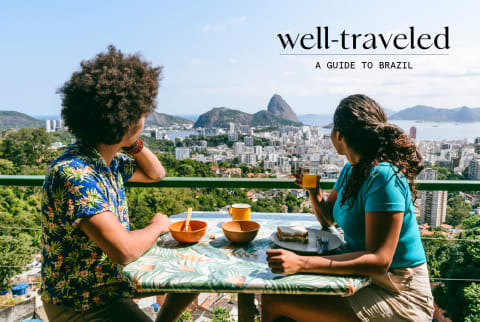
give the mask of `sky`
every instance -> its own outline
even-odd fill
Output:
[[[91,58],[112,44],[127,54],[140,52],[151,64],[164,66],[156,111],[169,114],[201,114],[215,107],[223,106],[253,113],[265,108],[274,92],[280,94],[298,114],[331,114],[342,97],[357,93],[367,94],[389,109],[398,110],[415,105],[427,105],[442,108],[452,108],[461,106],[480,107],[480,25],[478,21],[479,1],[404,1],[394,4],[388,1],[235,1],[206,0],[202,1],[13,1],[0,3],[0,110],[15,110],[31,115],[60,115],[61,98],[55,91],[78,69],[82,60]],[[358,33],[378,33],[407,32],[411,25],[419,32],[440,33],[445,25],[450,27],[450,49],[442,56],[287,56],[276,34],[315,33],[316,26],[328,26],[334,36],[345,30]],[[409,61],[413,70],[365,70],[358,68],[362,61],[370,61],[376,65],[380,61]],[[356,70],[327,70],[327,61],[356,61]],[[315,69],[316,62],[320,62],[322,69]],[[328,53],[346,53],[332,50]]]

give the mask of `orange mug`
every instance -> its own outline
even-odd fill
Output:
[[[237,204],[232,204],[228,209],[229,214],[231,215],[233,220],[250,220],[251,208],[252,207],[248,204],[239,203]]]

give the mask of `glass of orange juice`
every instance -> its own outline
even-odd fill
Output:
[[[305,165],[302,168],[302,186],[305,188],[316,188],[318,182],[318,178],[316,170],[317,169],[311,166]]]

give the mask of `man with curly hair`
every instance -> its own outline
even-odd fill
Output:
[[[154,244],[159,235],[168,231],[169,221],[167,216],[157,213],[145,228],[130,231],[128,210],[124,185],[126,181],[147,182],[160,181],[165,175],[165,170],[159,160],[143,143],[139,137],[146,117],[154,108],[162,68],[153,66],[138,55],[125,55],[114,47],[109,45],[107,53],[100,53],[94,59],[82,62],[80,71],[73,73],[72,77],[58,90],[62,97],[62,116],[68,129],[77,137],[77,143],[71,146],[49,165],[42,191],[42,281],[41,290],[44,307],[50,321],[90,321],[94,320],[131,321],[151,321],[132,300],[134,289],[120,274],[121,266],[134,261]],[[191,301],[195,298],[196,294],[172,294],[168,296],[156,321],[174,321]]]

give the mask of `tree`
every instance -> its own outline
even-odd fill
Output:
[[[49,133],[51,137],[52,142],[60,142],[65,145],[68,145],[74,143],[76,140],[74,135],[68,131],[66,130],[57,130],[57,131]]]
[[[438,180],[461,180],[461,175],[458,174],[453,172],[451,169],[443,167],[437,166],[431,166],[432,169],[437,170],[438,174]]]
[[[469,216],[472,210],[472,206],[470,204],[466,203],[462,196],[457,194],[454,198],[449,198],[448,203],[447,210],[446,223],[450,225],[455,226],[459,225],[463,220]]]
[[[25,166],[38,166],[42,165],[45,169],[48,163],[56,156],[56,152],[50,148],[51,142],[51,137],[44,128],[22,128],[17,131],[9,133],[7,137],[2,142],[0,146],[0,150],[3,154],[3,158],[10,160],[16,167]]]
[[[461,224],[463,228],[468,229],[472,229],[476,227],[480,227],[480,217],[475,216],[471,216],[463,220],[462,224]]]
[[[22,272],[24,267],[32,261],[32,255],[34,250],[31,246],[31,237],[26,234],[22,233],[15,237],[15,238],[8,235],[0,236],[0,276],[1,290],[9,289],[11,286],[11,278],[16,275]]]
[[[40,213],[41,205],[39,188],[35,187],[0,187],[0,221],[3,226],[10,226],[26,228],[40,228]],[[34,246],[40,246],[40,230],[35,230],[31,229],[23,232],[32,237],[32,242]],[[21,230],[10,230],[0,229],[0,235],[4,235],[7,234],[13,237],[17,237]]]
[[[441,277],[440,271],[440,267],[443,262],[448,259],[449,253],[452,246],[452,242],[445,236],[439,231],[437,231],[429,237],[436,238],[441,238],[439,239],[426,239],[422,240],[427,260],[429,272],[429,277]]]
[[[15,168],[13,162],[9,161],[11,160],[4,159],[0,159],[0,174],[3,175],[11,174],[15,173]]]
[[[442,284],[435,287],[433,293],[437,304],[446,311],[449,317],[454,321],[467,321],[467,317],[472,321],[478,321],[471,317],[478,317],[478,311],[480,306],[479,285],[468,281],[448,280]],[[480,227],[476,227],[460,234],[459,239],[466,239],[461,241],[455,247],[450,249],[447,256],[448,259],[441,264],[440,269],[441,277],[451,279],[480,279],[480,242],[474,242],[480,240]]]
[[[464,289],[464,296],[466,304],[465,321],[470,322],[478,321],[480,317],[480,284],[476,283],[472,283],[472,284]]]

